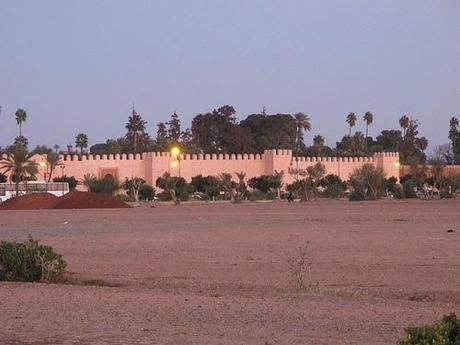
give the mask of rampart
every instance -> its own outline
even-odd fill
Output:
[[[111,174],[120,181],[132,177],[141,177],[149,183],[154,185],[157,178],[167,172],[175,176],[180,176],[189,181],[195,175],[217,175],[223,173],[230,173],[235,177],[236,172],[245,172],[247,178],[263,175],[271,175],[278,171],[284,171],[284,183],[293,182],[294,177],[288,173],[290,167],[304,169],[319,162],[325,166],[327,174],[336,174],[346,181],[354,170],[365,164],[371,164],[384,170],[387,175],[399,178],[400,174],[399,163],[399,154],[395,152],[388,152],[376,153],[371,157],[294,157],[291,150],[267,150],[262,154],[182,154],[175,158],[168,152],[151,152],[140,154],[90,155],[61,155],[62,166],[56,169],[54,176],[68,175],[73,176],[79,180],[83,179],[85,174],[91,174],[100,177]],[[42,180],[47,172],[46,164],[40,162],[46,162],[46,156],[37,155],[33,158],[39,165],[38,179]]]

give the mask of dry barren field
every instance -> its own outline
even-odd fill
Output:
[[[406,325],[431,322],[449,312],[460,312],[460,201],[386,201],[359,203],[343,201],[321,201],[303,204],[263,203],[189,205],[113,210],[68,210],[0,211],[0,239],[26,239],[29,234],[63,254],[72,276],[93,285],[36,284],[28,283],[0,283],[0,344],[254,344],[396,344]],[[311,262],[311,281],[319,285],[315,291],[300,293],[295,290],[287,261],[306,242],[310,243],[308,257]]]

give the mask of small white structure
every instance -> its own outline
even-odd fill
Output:
[[[46,192],[54,195],[59,197],[69,192],[69,184],[66,182],[51,182],[29,181],[19,183],[19,195],[34,193],[41,193]],[[0,201],[3,202],[8,199],[12,197],[16,196],[16,183],[0,183]]]

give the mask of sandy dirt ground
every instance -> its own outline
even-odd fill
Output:
[[[361,203],[335,201],[289,204],[283,202],[263,203],[188,205],[114,210],[48,210],[0,212],[0,239],[26,239],[29,234],[63,254],[72,276],[84,280],[96,279],[113,286],[93,286],[35,283],[0,283],[0,344],[7,344],[253,344],[265,345],[286,344],[395,344],[408,324],[422,324],[430,322],[449,312],[460,312],[460,200],[443,201],[384,201]],[[310,243],[308,258],[311,262],[311,280],[319,288],[305,293],[296,292],[287,262],[306,242]]]

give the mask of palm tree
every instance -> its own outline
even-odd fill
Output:
[[[54,152],[50,151],[52,152],[47,153],[46,157],[48,174],[48,181],[46,182],[50,182],[52,178],[52,176],[56,168],[62,165],[62,162],[60,157],[58,153]]]
[[[136,112],[133,107],[132,114],[131,116],[130,116],[126,125],[126,129],[128,130],[128,134],[133,136],[134,155],[135,154],[137,153],[138,138],[139,134],[144,132],[145,131],[147,122],[146,121],[142,119],[141,115]]]
[[[364,114],[363,118],[366,124],[366,139],[367,141],[368,134],[368,130],[369,126],[373,123],[373,113],[368,111]]]
[[[325,141],[324,137],[321,136],[321,135],[317,135],[313,138],[313,142],[314,146],[319,147],[325,146],[324,145]]]
[[[399,122],[400,126],[403,130],[403,136],[405,139],[407,131],[407,130],[409,126],[410,122],[410,120],[408,116],[406,115],[404,115],[400,117]]]
[[[54,148],[56,153],[58,153],[58,151],[60,147],[58,144],[56,144],[52,147]]]
[[[83,133],[79,133],[76,137],[75,140],[75,144],[78,149],[79,146],[80,150],[80,154],[82,155],[83,153],[83,149],[87,147],[88,145],[88,137],[87,135]]]
[[[19,194],[19,183],[24,180],[28,177],[34,177],[38,172],[38,168],[36,163],[32,159],[32,154],[27,152],[27,150],[21,147],[17,147],[8,157],[0,162],[0,170],[4,170],[5,173],[10,173],[11,179],[15,182],[16,196]]]
[[[247,188],[245,183],[246,173],[244,172],[236,172],[235,175],[237,176],[238,180],[234,193],[233,200],[234,203],[239,203],[243,198]]]
[[[301,112],[297,112],[294,116],[296,128],[296,154],[297,158],[299,156],[300,144],[300,140],[304,131],[310,131],[311,129],[311,124],[310,119],[308,115]]]
[[[22,134],[22,123],[26,121],[27,117],[27,114],[25,110],[21,109],[17,109],[15,115],[17,123],[19,126],[19,135],[21,138]]]
[[[356,125],[357,117],[355,113],[354,112],[350,112],[347,116],[346,121],[348,123],[349,127],[349,136],[351,136],[352,128],[353,127]]]

